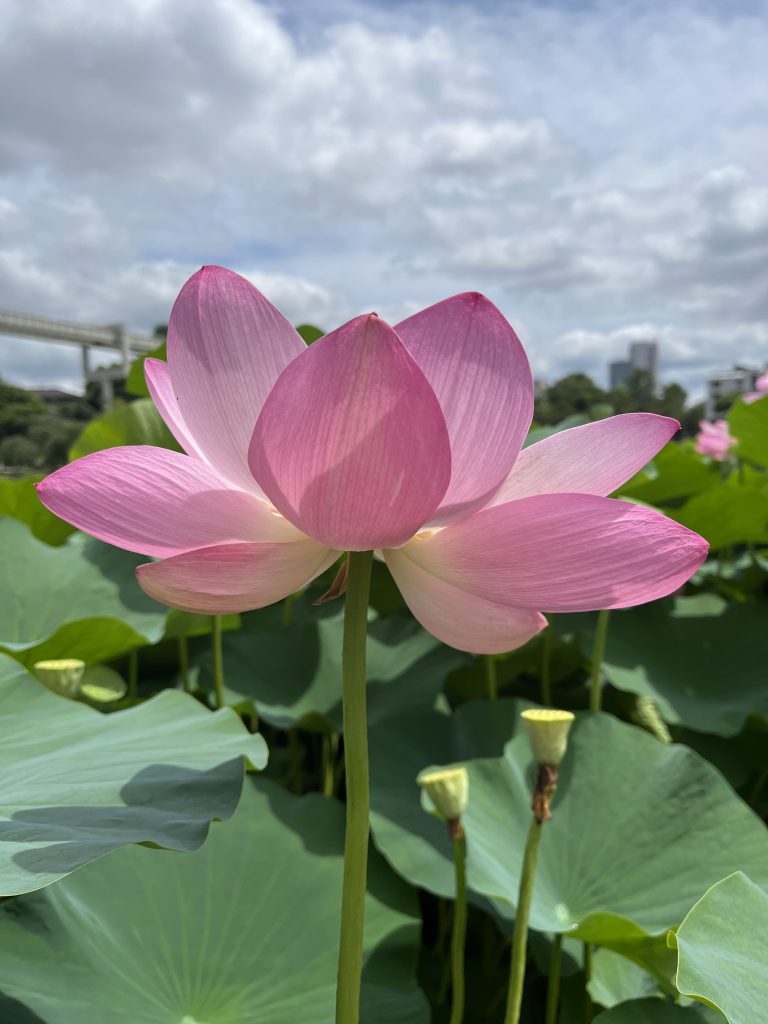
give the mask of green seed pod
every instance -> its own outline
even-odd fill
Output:
[[[441,818],[448,822],[459,820],[467,805],[468,801],[469,780],[466,769],[462,767],[440,769],[432,768],[426,769],[419,774],[416,781],[424,790]]]
[[[574,716],[571,712],[554,709],[531,709],[522,712],[521,716],[525,724],[528,737],[536,763],[555,766],[560,764],[566,752],[568,735]]]
[[[34,672],[40,682],[53,692],[66,697],[74,698],[78,696],[85,668],[85,663],[77,659],[58,659],[41,661],[34,664]]]

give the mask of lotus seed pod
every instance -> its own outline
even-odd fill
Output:
[[[466,768],[426,769],[417,776],[417,783],[423,788],[433,804],[439,816],[448,822],[459,820],[467,805],[469,784],[468,775]]]
[[[83,700],[95,706],[112,703],[125,697],[128,687],[122,677],[115,670],[103,665],[92,665],[87,667],[82,679],[78,696]]]
[[[667,744],[672,744],[672,736],[667,725],[664,721],[657,705],[650,696],[639,696],[631,715],[632,720],[652,734],[661,742]]]
[[[560,764],[566,752],[569,731],[574,718],[573,712],[554,709],[532,709],[522,712],[521,716],[525,723],[530,745],[537,763],[556,766]]]
[[[53,692],[66,697],[74,698],[78,696],[85,668],[85,663],[77,659],[57,659],[40,661],[34,664],[34,672],[40,682]]]

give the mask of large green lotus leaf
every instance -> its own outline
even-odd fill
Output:
[[[709,884],[738,868],[768,882],[768,830],[709,764],[685,747],[662,745],[646,733],[604,714],[577,719],[556,798],[554,816],[542,839],[531,917],[532,926],[540,931],[563,932],[615,950],[649,967],[663,981],[672,973],[665,931],[677,925]],[[376,843],[398,872],[415,884],[442,895],[452,895],[453,885],[449,845],[444,825],[423,812],[414,778],[427,765],[469,762],[470,802],[464,818],[468,844],[468,881],[473,891],[507,907],[507,917],[514,913],[524,846],[529,825],[533,766],[528,741],[517,725],[519,706],[506,700],[463,705],[451,716],[423,713],[388,719],[371,729],[373,830]],[[501,757],[488,758],[513,734]]]
[[[125,389],[129,394],[141,397],[149,397],[149,392],[145,378],[144,365],[147,358],[153,358],[165,361],[167,359],[166,342],[164,339],[153,349],[148,352],[141,354],[131,362],[125,384]]]
[[[36,539],[24,524],[9,518],[0,518],[0,647],[13,652],[26,652],[21,659],[28,664],[45,657],[77,657],[89,663],[115,656],[132,648],[159,640],[163,633],[167,611],[142,592],[135,579],[135,567],[145,559],[75,533],[61,547],[53,548]],[[101,629],[110,624],[112,628],[104,635]]]
[[[55,516],[41,503],[34,485],[43,477],[34,476],[16,480],[0,480],[0,516],[8,516],[27,524],[34,536],[50,545],[61,545],[70,534],[74,532],[74,527]]]
[[[768,400],[763,399],[750,404],[740,401],[735,403],[728,414],[728,422],[731,433],[740,441],[736,450],[739,456],[751,462],[768,467]]]
[[[754,1024],[765,1019],[768,994],[768,894],[743,874],[738,872],[712,886],[692,909],[671,939],[678,949],[677,985],[681,992],[721,1011],[731,1024]]]
[[[721,1015],[704,1007],[694,1006],[683,1007],[666,1001],[651,998],[626,1002],[598,1015],[594,1020],[600,1024],[723,1024],[724,1019]]]
[[[47,1024],[328,1024],[334,1017],[344,822],[342,805],[318,795],[295,798],[272,783],[262,780],[246,789],[233,821],[214,827],[204,847],[195,854],[155,853],[138,847],[122,850],[0,913],[0,989],[32,1010]],[[366,961],[363,977],[362,1020],[369,1024],[428,1024],[430,1011],[415,982],[418,929],[414,896],[376,856],[372,857],[366,913]]]
[[[213,616],[187,612],[172,608],[168,612],[163,639],[173,639],[181,637],[196,637],[211,634],[213,625]],[[241,619],[238,613],[219,617],[222,630],[227,631],[235,630],[240,627]]]
[[[716,595],[706,594],[661,601],[611,613],[603,669],[608,681],[619,689],[653,698],[667,723],[680,723],[699,731],[725,736],[737,734],[752,711],[768,711],[768,688],[765,684],[768,647],[765,604],[752,603],[729,603]],[[596,617],[592,615],[553,616],[554,627],[562,634],[576,633],[585,657],[591,659]]]
[[[696,494],[719,485],[721,478],[720,466],[703,460],[691,447],[677,443],[670,443],[654,458],[653,462],[619,489],[621,495],[653,505],[660,505]]]
[[[518,727],[519,712],[529,704],[503,699],[495,701],[468,701],[451,715],[423,709],[387,718],[373,724],[369,730],[371,777],[371,824],[376,845],[399,873],[413,884],[444,897],[454,897],[454,871],[452,849],[443,823],[423,809],[416,777],[421,770],[431,765],[443,765],[475,758],[501,755],[508,739]]]
[[[632,961],[610,949],[600,948],[593,953],[591,975],[588,987],[592,1000],[603,1007],[610,1008],[625,1001],[660,995],[659,987],[652,975]]]
[[[321,609],[301,609],[294,624],[282,627],[272,614],[260,617],[261,628],[235,633],[223,637],[223,655],[226,687],[233,703],[245,697],[255,702],[259,716],[279,728],[295,726],[342,729],[341,670],[343,628],[343,610],[323,614]],[[369,622],[367,661],[369,722],[407,708],[432,706],[448,672],[470,660],[469,656],[445,647],[408,616],[393,615]],[[200,685],[212,686],[211,657],[208,651],[201,656]]]
[[[534,427],[529,431],[524,443],[525,448],[540,441],[552,435],[574,427],[583,425],[590,421],[586,415],[580,414],[574,414],[553,425],[546,425]]]
[[[160,416],[150,398],[142,398],[125,405],[118,406],[109,413],[90,422],[76,440],[69,453],[70,461],[96,451],[126,445],[149,445],[179,450],[179,446]]]
[[[531,917],[532,925],[540,930],[567,932],[605,946],[599,937],[610,929],[636,928],[654,936],[678,924],[706,888],[733,870],[744,870],[768,884],[768,830],[712,766],[686,747],[663,745],[642,731],[603,714],[579,716],[574,725],[555,800],[554,815],[542,837]],[[530,816],[531,756],[526,737],[520,733],[507,744],[503,757],[470,764],[471,802],[465,818],[469,847],[469,876],[475,890],[516,905],[523,848]]]
[[[693,497],[681,508],[671,513],[676,520],[701,535],[709,542],[712,549],[717,550],[743,543],[768,544],[768,490],[754,486],[741,486],[732,477],[729,481]]]
[[[0,720],[3,724],[3,741],[0,745],[0,775],[3,780],[2,815],[0,819],[0,896],[37,890],[122,845],[145,841],[177,849],[194,850],[203,842],[211,819],[229,817],[235,809],[243,782],[243,755],[257,768],[266,764],[266,746],[261,736],[250,736],[230,709],[212,713],[186,694],[168,690],[144,704],[108,715],[51,693],[12,658],[0,654]]]

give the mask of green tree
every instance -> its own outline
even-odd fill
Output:
[[[5,383],[0,378],[0,439],[13,435],[24,435],[30,422],[36,415],[45,414],[47,410],[44,402],[36,396],[22,389]]]
[[[591,408],[605,403],[609,400],[605,391],[595,384],[589,376],[583,373],[574,373],[561,378],[548,389],[545,399],[536,409],[536,421],[542,423],[557,423],[569,416],[579,414],[589,416]]]
[[[39,464],[39,451],[34,442],[22,434],[14,434],[3,437],[0,441],[0,464],[13,468],[32,469],[37,468]]]
[[[686,403],[687,399],[687,392],[682,386],[676,383],[670,383],[663,388],[662,395],[658,403],[658,411],[664,415],[673,417],[682,421],[685,414]]]

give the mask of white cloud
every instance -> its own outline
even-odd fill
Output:
[[[0,59],[0,306],[146,328],[165,319],[184,276],[206,261],[243,269],[294,319],[312,319],[326,326],[371,307],[395,319],[455,291],[485,290],[532,340],[536,360],[551,376],[582,362],[596,374],[633,325],[648,323],[669,347],[665,364],[689,386],[700,386],[710,362],[763,361],[768,310],[768,92],[764,56],[768,49],[768,9],[763,2],[744,9],[689,3],[463,6],[449,1],[398,5],[350,0],[268,6],[251,0],[128,0],[98,5],[81,0],[6,0]],[[0,373],[22,373],[5,347]]]

